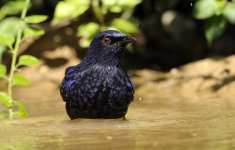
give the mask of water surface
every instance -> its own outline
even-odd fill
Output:
[[[60,150],[69,149],[155,149],[168,150],[166,149],[176,150],[189,149],[194,150],[220,150],[235,149],[235,104],[233,101],[214,97],[197,99],[165,98],[157,98],[153,100],[140,100],[137,98],[130,106],[126,119],[110,119],[106,120],[100,119],[79,119],[71,121],[66,114],[63,103],[57,92],[42,96],[36,93],[28,94],[20,94],[16,96],[23,98],[30,113],[29,117],[23,119],[9,120],[4,120],[0,121],[0,150],[17,149],[21,150],[36,149],[43,149],[47,150],[56,149]]]

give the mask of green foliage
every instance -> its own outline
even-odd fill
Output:
[[[11,99],[10,98],[6,93],[2,92],[0,92],[0,100],[4,106],[8,107],[12,104],[10,104]]]
[[[100,23],[103,23],[105,18],[106,13],[107,15],[107,10],[101,8],[101,6],[100,8],[98,4],[93,4],[93,7],[92,7],[94,14],[97,19],[97,21],[98,19]]]
[[[78,37],[82,37],[83,38],[83,42],[80,43],[80,46],[83,47],[88,47],[91,41],[96,34],[101,31],[101,26],[98,24],[94,22],[89,22],[91,23],[84,24],[79,26],[78,29],[77,35]]]
[[[27,38],[31,37],[40,36],[44,34],[45,33],[44,30],[36,28],[30,27],[26,27],[23,34],[24,34],[24,38],[23,36],[24,39]]]
[[[219,37],[225,30],[226,26],[226,21],[223,17],[219,16],[216,16],[212,17],[205,21],[205,35],[207,40],[209,44],[211,44],[215,38]]]
[[[217,10],[217,2],[214,0],[198,0],[194,7],[194,10],[193,15],[198,19],[206,19],[213,16]]]
[[[0,65],[0,78],[2,78],[6,77],[6,66],[5,66],[1,64]]]
[[[0,26],[0,61],[2,55],[6,50],[6,48],[7,47],[11,49],[15,41],[15,38],[19,29],[22,28],[24,29],[24,39],[30,37],[39,36],[44,34],[44,31],[40,29],[34,27],[30,27],[30,24],[40,23],[46,20],[47,18],[47,16],[41,15],[33,15],[25,18],[25,22],[22,22],[20,18],[13,17],[9,17],[2,20],[1,19]]]
[[[6,50],[7,49],[6,46],[11,49],[12,49],[12,46],[15,41],[15,37],[20,27],[20,23],[21,23],[20,19],[15,17],[10,17],[6,18],[2,20],[1,19],[0,26],[0,60],[2,60],[2,56],[3,54]]]
[[[17,107],[18,110],[17,111],[13,111],[12,113],[12,117],[15,116],[20,117],[24,117],[28,115],[27,109],[26,109],[24,104],[21,102],[17,100],[14,100],[13,103],[10,103],[11,99],[8,94],[4,93],[5,92],[0,92],[0,102],[2,102],[2,104],[8,108],[12,108],[11,109],[14,107]],[[7,115],[5,114],[1,114],[0,112],[0,119],[8,118],[7,117]]]
[[[95,35],[98,31],[99,33],[100,27],[100,25],[94,22],[89,22],[91,23],[84,24],[79,26],[78,29],[77,36],[82,36],[89,37]]]
[[[37,23],[35,24],[40,23],[46,21],[48,17],[44,15],[33,15],[29,16],[25,18],[25,22],[28,23],[34,24]]]
[[[28,115],[28,112],[26,108],[25,109],[25,105],[20,101],[16,100],[14,102],[19,110],[19,111],[16,112],[16,115],[19,117],[24,117]]]
[[[112,26],[125,33],[129,34],[138,33],[139,31],[138,27],[132,22],[128,20],[116,18],[117,19],[113,19],[111,23]]]
[[[0,25],[0,33],[3,34],[10,34],[15,36],[16,35],[18,30],[19,30],[21,22],[19,18],[13,17],[7,17],[9,18],[5,18],[4,20],[1,20]]]
[[[36,57],[29,55],[21,55],[19,59],[19,61],[17,65],[17,66],[21,66],[21,65],[25,66],[29,66],[36,65],[41,63],[40,60],[39,61]]]
[[[228,18],[227,19],[230,23],[235,24],[235,1],[232,2],[234,3],[228,3],[225,7],[223,13],[223,15],[226,17],[224,18]]]
[[[20,75],[15,75],[13,78],[12,86],[13,84],[13,86],[16,85],[26,86],[30,85],[30,81],[25,78],[24,76]]]
[[[142,0],[128,0],[130,1],[124,0],[89,0],[85,1],[77,0],[64,0],[62,1],[61,1],[57,4],[53,19],[52,24],[56,24],[61,23],[80,16],[90,8],[93,12],[94,16],[97,20],[97,22],[91,22],[85,23],[81,25],[77,28],[77,35],[80,39],[79,43],[81,47],[87,48],[93,38],[98,32],[109,29],[116,29],[121,31],[127,34],[132,34],[140,32],[134,21],[136,19],[133,19],[132,14],[134,7],[138,4],[142,2]],[[112,13],[116,13],[119,17],[115,18],[110,19],[112,20],[106,21],[106,16],[107,16]]]
[[[63,0],[65,1],[60,1],[57,5],[54,14],[54,19],[52,20],[52,24],[57,24],[67,20],[72,19],[82,14],[89,8],[90,4],[90,0]]]
[[[15,39],[13,35],[9,34],[1,34],[0,37],[0,44],[4,45],[10,48],[12,48],[12,46],[15,41]]]
[[[23,8],[25,3],[24,0],[19,0],[15,1],[10,1],[3,6],[0,10],[0,20],[4,18],[4,17],[8,15],[12,15],[17,14],[21,12]]]
[[[219,0],[197,0],[194,7],[193,15],[196,19],[200,19],[205,20],[205,34],[207,41],[209,45],[217,38],[223,34],[226,28],[227,23],[230,22],[230,23],[235,24],[235,2],[234,0],[230,2],[231,1]]]
[[[28,8],[30,0],[26,0],[22,1],[19,0],[19,2],[23,2],[23,8],[19,10],[22,11],[21,18],[11,17],[4,19],[0,22],[0,44],[1,52],[5,52],[3,48],[9,49],[12,55],[11,66],[9,75],[7,75],[7,70],[6,65],[0,64],[0,78],[5,79],[8,83],[8,93],[0,92],[0,102],[8,108],[8,114],[2,114],[0,111],[0,118],[4,118],[21,117],[28,115],[27,111],[23,103],[19,101],[13,99],[12,94],[12,90],[13,86],[18,86],[16,85],[24,86],[28,86],[31,82],[23,76],[19,74],[20,69],[18,68],[21,66],[30,66],[35,65],[41,63],[36,57],[29,55],[21,55],[17,63],[17,56],[19,48],[20,43],[26,38],[30,37],[43,35],[44,31],[40,29],[31,26],[31,24],[35,24],[40,23],[46,20],[48,16],[40,15],[34,15],[26,17],[27,8]],[[7,7],[3,6],[2,9],[8,8],[10,11],[10,6],[13,7],[13,5],[7,3]],[[16,10],[15,13],[20,11]],[[4,14],[9,14],[8,12]]]
[[[132,9],[138,4],[142,2],[142,0],[128,0],[130,1],[126,0],[102,0],[103,8],[110,11],[111,12],[116,13],[120,13],[127,10]]]

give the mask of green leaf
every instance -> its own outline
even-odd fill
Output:
[[[107,7],[111,7],[112,6],[117,5],[118,1],[119,0],[102,0],[102,4]]]
[[[4,92],[0,92],[0,100],[3,104],[4,106],[9,107],[10,105],[10,101],[11,101],[9,96],[5,93]]]
[[[100,22],[104,22],[104,13],[105,15],[104,11],[101,11],[103,10],[99,7],[93,7],[93,9],[95,16],[99,21]]]
[[[102,0],[103,8],[105,8],[105,9],[110,11],[114,13],[119,13],[123,11],[122,6],[118,4],[118,0]]]
[[[113,26],[109,26],[108,25],[107,30],[119,30],[117,27]]]
[[[19,85],[26,86],[30,85],[30,81],[25,78],[24,76],[20,75],[15,75],[13,78],[13,85]]]
[[[29,55],[21,55],[19,59],[18,66],[22,65],[26,66],[30,66],[40,64],[41,63],[40,60],[33,56]]]
[[[20,28],[20,24],[22,23],[20,19],[15,17],[9,17],[3,20],[1,20],[0,25],[0,35],[2,34],[6,34],[11,35],[15,37],[17,33]]]
[[[230,22],[233,24],[235,24],[235,3],[229,2],[231,3],[227,3],[224,9],[223,14],[228,20]]]
[[[122,11],[123,9],[124,11],[130,9],[134,9],[134,7],[142,2],[142,0],[116,0],[118,1],[118,5],[122,7]]]
[[[52,24],[54,25],[60,23],[64,21],[68,21],[69,20],[77,17],[84,13],[90,6],[90,0],[68,0],[64,1],[60,1],[56,6],[54,14],[54,19],[53,17]]]
[[[217,38],[223,33],[226,27],[226,20],[222,17],[224,16],[216,16],[211,18],[207,20],[206,19],[205,30],[205,34],[207,41],[209,45]]]
[[[79,43],[81,47],[86,48],[90,45],[91,41],[95,35],[99,32],[100,32],[101,28],[102,27],[98,24],[94,22],[90,22],[90,23],[80,25],[77,30],[77,36],[82,38],[80,40],[80,42]]]
[[[193,16],[198,19],[206,19],[213,16],[216,13],[217,9],[217,5],[216,0],[200,0],[196,1],[196,2],[194,6],[193,15]]]
[[[0,64],[0,78],[2,78],[6,77],[6,66],[2,64]]]
[[[90,23],[80,25],[80,26],[78,27],[77,36],[81,37],[80,36],[90,37],[93,36],[99,32],[100,30],[100,25],[94,22],[90,22]]]
[[[46,19],[47,21],[48,16],[44,15],[30,15],[32,16],[27,16],[25,19],[26,22],[28,23],[32,23],[32,24],[44,22]]]
[[[4,45],[10,48],[12,48],[12,46],[15,40],[14,36],[9,34],[0,34],[0,44]]]
[[[120,19],[115,19],[111,22],[111,26],[113,26],[120,30],[121,31],[128,34],[133,33],[138,33],[139,31],[138,27],[132,22],[128,20]]]
[[[25,4],[25,2],[23,1],[19,1],[19,0],[17,1],[10,1],[8,2],[4,5],[3,6],[1,9],[0,14],[0,16],[5,17],[7,15],[13,15],[18,14],[22,11]]]
[[[19,117],[23,117],[28,116],[28,112],[25,107],[24,103],[20,102],[21,101],[14,100],[14,102],[18,108],[17,116]]]
[[[119,13],[126,10],[130,9],[134,9],[134,7],[138,4],[142,2],[142,0],[128,0],[130,1],[126,0],[102,0],[102,3],[104,7],[114,13]]]
[[[24,38],[32,37],[39,36],[43,35],[45,32],[44,30],[36,28],[27,27],[26,29],[25,27],[24,34]]]

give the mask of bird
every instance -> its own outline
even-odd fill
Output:
[[[87,52],[84,57],[79,64],[66,68],[65,75],[60,87],[60,93],[62,98],[65,103],[67,113],[71,120],[79,118],[100,119],[108,119],[125,118],[126,112],[127,114],[129,104],[133,101],[134,97],[134,88],[129,76],[121,67],[120,62],[127,45],[135,41],[135,37],[128,36],[121,32],[116,30],[107,30],[97,34],[93,39]]]

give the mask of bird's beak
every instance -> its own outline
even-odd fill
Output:
[[[126,36],[122,41],[122,43],[121,41],[122,45],[126,45],[135,41],[137,40],[135,38],[130,36]]]

